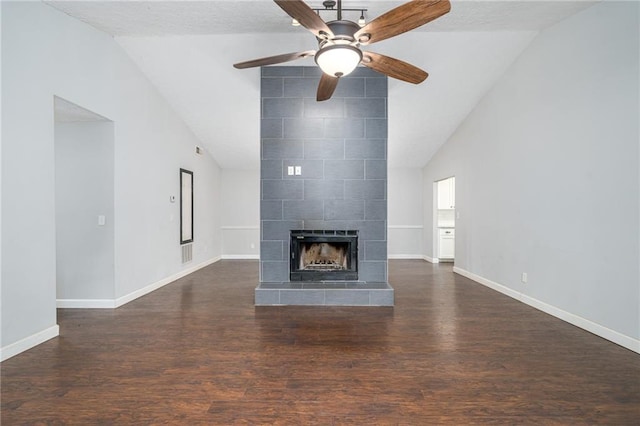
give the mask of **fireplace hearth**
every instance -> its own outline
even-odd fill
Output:
[[[358,231],[352,230],[320,230],[314,231],[304,230],[292,230],[291,234],[290,253],[290,281],[358,281]]]

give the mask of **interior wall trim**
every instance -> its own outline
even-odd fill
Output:
[[[172,282],[218,261],[223,257],[218,256],[187,269],[181,271],[117,299],[56,299],[56,306],[59,308],[68,308],[83,309],[87,308],[104,309],[111,309],[119,307],[162,287]],[[59,326],[55,325],[42,331],[25,338],[0,349],[0,362],[12,357],[59,335]]]
[[[258,226],[222,226],[221,229],[224,230],[258,230],[261,228]]]
[[[88,308],[95,309],[111,309],[115,308],[115,299],[56,299],[56,308],[75,309],[84,309]]]
[[[152,292],[174,281],[205,267],[222,259],[222,256],[218,256],[187,269],[181,271],[149,285],[143,288],[116,299],[56,299],[56,308],[79,309],[112,309],[117,308],[136,299]]]
[[[36,346],[59,335],[59,327],[57,324],[53,326],[13,343],[1,348],[0,349],[0,361],[4,361],[10,358]]]
[[[416,260],[414,259],[422,260],[423,256],[419,254],[389,254],[387,259]]]
[[[438,258],[434,258],[424,255],[423,254],[422,259],[430,263],[435,264],[439,263],[439,259]]]
[[[174,281],[192,273],[209,265],[221,260],[221,256],[218,256],[186,269],[165,278],[119,298],[115,299],[115,308],[122,306],[136,299],[154,291]]]
[[[463,276],[519,301],[568,323],[578,327],[637,353],[640,353],[640,340],[630,337],[589,320],[556,307],[490,280],[458,267],[453,266],[453,272]]]

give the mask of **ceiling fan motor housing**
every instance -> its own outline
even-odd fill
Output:
[[[347,44],[345,42],[352,43],[356,41],[353,35],[361,28],[357,23],[347,20],[334,20],[326,23],[333,33],[333,37],[326,36],[325,38],[318,38],[321,48],[328,42],[344,42],[339,44]]]

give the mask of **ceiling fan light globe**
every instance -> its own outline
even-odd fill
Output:
[[[350,45],[333,45],[322,48],[316,55],[315,60],[324,73],[333,77],[341,77],[352,73],[362,60],[362,52],[357,48]]]
[[[358,20],[358,24],[361,28],[365,26],[366,25],[366,21],[364,16],[364,12],[361,12],[361,15]]]

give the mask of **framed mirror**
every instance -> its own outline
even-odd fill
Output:
[[[193,172],[182,168],[180,170],[180,244],[185,244],[193,242]]]

